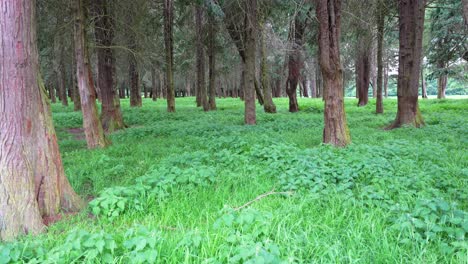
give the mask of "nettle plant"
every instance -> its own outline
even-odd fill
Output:
[[[281,253],[278,246],[271,240],[271,230],[272,226],[271,221],[272,215],[249,208],[239,212],[228,209],[222,211],[223,215],[214,223],[214,229],[219,230],[226,234],[224,242],[219,249],[218,255],[223,257],[217,260],[232,263],[281,263],[286,262],[281,259]],[[210,260],[215,263],[213,259]]]
[[[44,240],[40,239],[33,243],[29,242],[18,242],[7,244],[0,244],[0,264],[14,263],[49,264],[88,263],[114,263],[118,262],[129,263],[156,263],[158,255],[156,248],[162,241],[160,234],[154,230],[150,230],[144,227],[136,227],[129,229],[123,237],[119,237],[102,231],[93,233],[83,230],[74,230],[69,232],[64,242],[58,245],[50,247]]]
[[[413,209],[405,209],[399,217],[393,220],[394,224],[393,227],[400,231],[406,236],[401,242],[409,244],[414,240],[423,243],[427,243],[433,241],[442,241],[441,246],[441,250],[446,253],[459,252],[463,254],[468,248],[467,236],[468,230],[468,213],[457,209],[455,204],[451,204],[441,199],[426,199],[422,200],[418,200]]]

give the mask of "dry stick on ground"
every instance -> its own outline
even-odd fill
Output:
[[[233,209],[235,210],[233,211],[238,211],[250,205],[255,202],[260,200],[266,197],[273,195],[292,195],[293,193],[292,191],[284,192],[275,192],[274,188],[272,191],[262,194],[258,196],[253,200],[252,200],[241,206]]]

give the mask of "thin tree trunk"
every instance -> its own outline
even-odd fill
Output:
[[[388,98],[388,83],[389,79],[388,72],[388,66],[387,64],[384,68],[384,97],[387,98]]]
[[[384,112],[383,103],[383,74],[383,44],[384,38],[385,16],[385,12],[382,0],[378,1],[377,20],[377,89],[376,112],[377,114],[381,114]]]
[[[299,108],[297,100],[297,86],[299,85],[299,81],[301,77],[301,72],[304,66],[303,55],[301,54],[303,46],[303,38],[306,26],[306,23],[302,19],[301,14],[297,14],[295,17],[294,23],[291,23],[290,29],[291,43],[291,51],[289,55],[288,62],[288,68],[289,72],[288,77],[288,83],[287,87],[286,92],[289,98],[289,112],[298,112]]]
[[[250,0],[252,1],[247,1],[245,6],[246,10],[245,24],[245,50],[244,67],[245,71],[244,78],[244,89],[245,111],[245,124],[250,125],[256,125],[256,116],[255,93],[255,84],[256,80],[255,75],[256,72],[255,67],[256,39],[257,31],[256,29],[258,24],[257,21],[258,10],[257,4],[257,0]]]
[[[261,85],[263,89],[264,101],[264,111],[267,113],[276,113],[276,106],[273,101],[272,96],[272,91],[271,86],[269,82],[267,57],[266,42],[265,40],[266,36],[265,27],[265,23],[262,21],[260,24],[260,31],[261,29],[260,35],[261,57]]]
[[[58,88],[59,96],[63,106],[68,106],[68,101],[66,88],[65,71],[64,62],[63,64],[64,52],[63,37],[59,33],[55,36],[54,45],[54,53],[55,57],[53,61],[54,70],[56,74],[57,88]]]
[[[157,101],[158,95],[158,90],[159,81],[158,79],[159,75],[157,70],[156,67],[153,67],[151,72],[152,84],[152,99],[153,101]]]
[[[96,14],[95,25],[95,31],[94,31],[97,44],[102,47],[97,49],[98,82],[101,92],[101,99],[102,103],[101,114],[101,120],[104,131],[111,132],[125,127],[121,110],[119,99],[116,94],[114,76],[115,78],[115,58],[113,50],[110,48],[113,44],[114,32],[114,27],[113,18],[110,17],[111,13],[111,0],[94,0],[93,5]]]
[[[427,99],[428,98],[427,91],[427,87],[426,80],[424,74],[424,70],[422,66],[421,69],[421,83],[422,93],[422,97],[423,99]]]
[[[204,111],[209,111],[209,107],[207,95],[205,76],[205,53],[203,41],[203,23],[204,11],[202,5],[196,5],[195,9],[196,25],[196,50],[197,72],[197,90],[199,93],[200,99],[200,103]]]
[[[53,85],[48,85],[49,99],[50,97],[51,103],[56,103],[56,98],[55,87],[54,89]]]
[[[447,74],[443,73],[444,74],[439,75],[438,80],[438,90],[437,99],[445,99],[446,97],[446,88],[448,80]],[[438,70],[442,72],[445,68],[445,63],[441,61],[437,62]]]
[[[319,50],[321,71],[323,75],[325,108],[324,114],[325,124],[323,135],[323,143],[341,147],[348,145],[351,141],[344,108],[344,98],[342,76],[342,68],[340,60],[340,48],[339,50],[341,15],[341,0],[317,0],[316,12],[319,23]]]
[[[364,39],[360,39],[358,42],[358,53],[356,66],[357,76],[357,83],[356,83],[358,99],[359,99],[358,106],[363,106],[367,105],[368,101],[368,97],[370,81],[370,75],[371,71],[370,67],[371,65],[370,60],[371,56],[369,48],[365,43]]]
[[[208,35],[209,42],[208,46],[209,68],[209,86],[208,93],[209,101],[208,99],[209,109],[213,111],[217,109],[216,102],[216,87],[215,82],[216,84],[216,41],[217,27],[215,19],[213,14],[208,15],[208,19],[209,37]]]
[[[174,11],[173,0],[164,0],[164,32],[165,46],[166,68],[166,75],[165,86],[167,101],[167,112],[175,112],[175,95],[174,84],[173,61],[173,31]]]
[[[110,143],[106,140],[101,122],[98,116],[98,112],[96,102],[96,97],[87,47],[86,36],[84,24],[85,22],[84,9],[82,0],[73,0],[74,5],[73,5],[75,16],[75,23],[74,27],[75,37],[75,53],[77,68],[77,78],[81,101],[83,116],[83,124],[85,132],[87,144],[89,149],[100,147],[104,147]]]
[[[396,119],[389,127],[389,129],[397,128],[406,125],[412,125],[416,127],[420,127],[424,125],[424,121],[419,109],[418,102],[420,69],[422,50],[422,39],[424,26],[425,0],[399,0],[399,27],[400,31],[399,38],[400,42],[399,47],[399,66],[397,91],[398,97],[398,109]]]
[[[0,0],[0,29],[2,27],[0,55],[0,100],[0,177],[0,240],[12,240],[22,234],[36,234],[45,230],[43,218],[57,218],[61,211],[66,212],[75,212],[82,208],[83,204],[79,197],[74,192],[65,176],[52,120],[50,107],[43,82],[39,75],[39,66],[36,39],[35,1],[20,0],[16,1]]]

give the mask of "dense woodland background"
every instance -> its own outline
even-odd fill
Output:
[[[90,53],[90,62],[99,99],[98,57],[99,49],[110,46],[115,58],[115,85],[121,98],[129,97],[133,90],[138,89],[145,98],[153,95],[158,98],[163,97],[165,93],[164,87],[166,66],[164,36],[164,1],[99,1],[84,2],[86,14],[87,43]],[[208,86],[208,69],[213,66],[215,74],[215,90],[217,96],[243,96],[240,78],[242,66],[235,44],[228,32],[224,20],[229,15],[242,19],[240,14],[225,14],[215,1],[174,1],[173,41],[174,49],[174,85],[177,96],[195,96],[197,89],[197,68],[206,74],[204,86]],[[320,97],[322,88],[321,75],[317,59],[318,45],[317,41],[318,23],[311,3],[304,0],[276,1],[259,1],[259,28],[266,46],[264,54],[259,40],[256,53],[257,78],[260,82],[262,58],[267,62],[266,77],[272,88],[274,97],[286,96],[289,57],[297,47],[300,58],[300,81],[297,95],[307,97]],[[358,1],[351,0],[343,2],[341,48],[344,77],[345,96],[356,96],[356,72],[360,67],[358,57],[367,56],[370,88],[369,96],[375,97],[377,85],[377,9],[382,8],[384,13],[384,44],[383,48],[385,85],[384,94],[390,96],[396,96],[396,81],[398,65],[398,19],[396,1]],[[439,0],[427,2],[423,47],[422,78],[428,96],[438,95],[438,90],[446,89],[446,95],[463,95],[468,93],[466,59],[466,28],[463,21],[461,0]],[[38,32],[41,68],[47,88],[51,91],[52,99],[65,93],[60,87],[65,87],[67,94],[73,98],[74,77],[73,60],[73,18],[70,1],[49,1],[38,1]],[[98,36],[100,28],[111,35],[108,43],[102,43]],[[238,1],[224,1],[227,9],[235,10]],[[99,3],[105,6],[106,13],[97,11]],[[196,57],[201,54],[204,58],[201,66]],[[208,63],[210,57],[215,57],[215,65]],[[100,22],[109,19],[107,27]]]

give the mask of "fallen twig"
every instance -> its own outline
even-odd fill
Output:
[[[275,192],[274,188],[272,191],[262,194],[258,196],[254,199],[239,207],[233,209],[234,211],[238,211],[246,207],[247,207],[255,202],[260,200],[266,197],[273,195],[292,195],[293,193],[292,191],[284,192]]]

